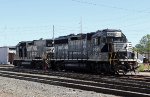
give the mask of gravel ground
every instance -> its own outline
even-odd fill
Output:
[[[113,95],[101,94],[103,93],[98,93],[91,91],[87,91],[76,89],[66,88],[64,87],[51,85],[40,83],[28,81],[16,79],[3,77],[0,77],[0,97],[117,97]]]
[[[148,72],[140,72],[139,75],[150,76],[150,71]]]

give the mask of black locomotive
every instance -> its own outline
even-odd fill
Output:
[[[133,50],[132,51],[132,46],[130,42],[129,43],[126,37],[122,32],[121,30],[111,29],[105,29],[103,30],[97,30],[99,31],[84,34],[82,33],[76,35],[72,34],[65,36],[61,36],[57,38],[53,39],[51,39],[28,41],[21,42],[16,46],[17,54],[16,52],[16,57],[13,63],[16,66],[29,66],[32,68],[43,68],[43,67],[55,70],[63,70],[67,69],[80,70],[84,70],[97,73],[116,74],[122,73],[125,74],[130,71],[134,71],[138,68],[137,58]]]

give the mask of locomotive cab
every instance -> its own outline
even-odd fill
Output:
[[[130,42],[129,43],[126,37],[121,31],[122,30],[109,29],[105,29],[101,31],[97,31],[97,33],[92,37],[93,45],[93,53],[92,58],[99,62],[99,63],[107,66],[108,67],[102,66],[101,67],[109,68],[109,70],[104,70],[107,71],[113,71],[112,68],[117,68],[115,72],[119,73],[120,71],[124,73],[128,73],[126,72],[133,70],[134,72],[137,67],[136,61],[138,61],[135,58],[135,54],[133,50],[132,51],[132,46]]]

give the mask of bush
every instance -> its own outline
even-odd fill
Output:
[[[144,64],[140,64],[140,68],[139,66],[138,71],[140,72],[144,71],[145,67]]]
[[[150,71],[150,65],[148,64],[140,64],[140,67],[138,69],[139,72],[146,71]]]

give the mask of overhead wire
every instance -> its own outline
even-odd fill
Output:
[[[118,10],[124,10],[132,12],[137,12],[139,14],[143,13],[148,14],[150,13],[149,11],[141,10],[136,10],[123,8],[114,6],[112,6],[104,4],[98,4],[91,2],[80,0],[72,0],[72,1],[80,3],[87,4],[91,5],[104,7],[117,9]],[[130,24],[122,27],[133,26],[138,25],[138,23],[133,23],[135,24]],[[107,19],[103,21],[105,21],[106,22],[104,23],[109,22],[110,25],[110,21],[115,19]],[[124,19],[126,17],[123,17],[122,16],[118,18],[116,18],[116,20],[120,19],[119,20],[122,18]],[[136,17],[130,18],[131,21],[132,20],[138,20],[134,18]],[[125,21],[126,23],[129,19],[125,19]],[[141,16],[138,17],[141,18]],[[128,14],[127,16],[129,16]],[[146,14],[145,16],[147,16]],[[108,20],[109,20],[109,21],[108,22]],[[101,20],[101,22],[102,22],[102,21]],[[141,25],[141,22],[140,23]],[[144,21],[144,23],[145,23],[145,22]],[[105,23],[105,25],[106,25],[106,24]]]
[[[150,11],[142,10],[130,9],[119,7],[108,5],[100,3],[102,4],[99,4],[95,3],[81,0],[70,0],[72,1],[80,3],[85,4],[96,6],[107,7],[107,8],[111,8],[119,10],[129,11],[132,12],[145,13],[149,13],[150,15]]]
[[[111,8],[119,10],[123,10],[133,12],[137,12],[139,14],[143,13],[148,14],[150,13],[149,11],[144,10],[140,10],[130,9],[118,7],[110,5],[106,4],[108,5],[104,4],[101,4],[103,3],[99,4],[87,1],[79,0],[70,0],[78,3],[79,3],[91,5],[96,6],[104,7]],[[121,18],[126,20],[125,21],[126,23],[129,19],[132,20],[138,20],[136,19],[135,18],[135,17],[127,19],[125,19],[126,16],[130,16],[129,15],[123,16],[122,16],[118,18],[116,18],[117,21],[119,19],[120,21]],[[124,26],[122,27],[132,26],[138,25],[138,23],[135,23],[134,24],[124,25],[126,26],[122,25]],[[110,21],[115,19],[111,19],[109,18],[105,20],[102,20],[106,22],[104,23],[109,22],[110,25]],[[138,17],[141,18],[141,16]],[[146,14],[145,16],[147,16]],[[100,22],[102,22],[101,20]],[[137,16],[137,15],[136,14],[136,16]],[[116,21],[115,20],[115,22],[116,22]],[[145,22],[144,21],[144,23],[145,23]],[[106,25],[106,24],[105,23],[105,25]]]

